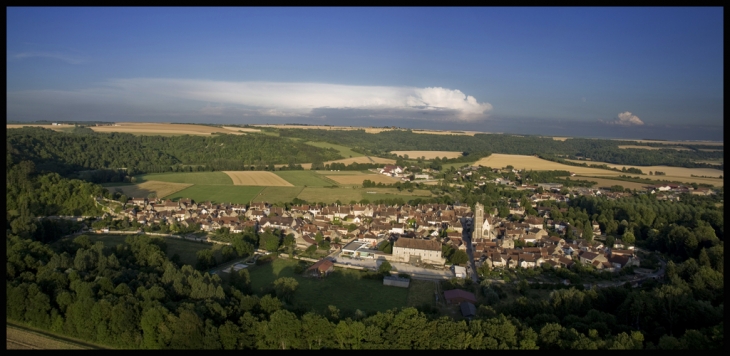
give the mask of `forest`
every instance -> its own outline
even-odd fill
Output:
[[[279,134],[284,137],[292,137],[307,140],[319,140],[347,146],[374,155],[387,157],[390,151],[403,150],[459,151],[473,154],[483,152],[506,154],[560,156],[567,158],[587,157],[597,161],[629,165],[662,165],[695,168],[716,168],[717,166],[694,162],[698,160],[723,159],[723,151],[700,151],[700,149],[716,149],[716,146],[686,145],[691,149],[681,151],[670,149],[651,150],[643,149],[620,149],[618,145],[638,145],[634,141],[572,138],[564,141],[558,141],[548,137],[506,135],[508,134],[478,134],[471,136],[427,135],[414,133],[409,130],[384,131],[376,134],[367,133],[363,130],[323,130],[279,129]],[[643,144],[650,147],[662,147],[660,144]],[[466,162],[465,158],[460,157],[453,162]]]
[[[298,164],[343,158],[334,149],[324,149],[282,138],[263,135],[249,135],[243,136],[222,134],[209,137],[197,136],[139,136],[123,133],[97,133],[88,128],[78,127],[71,133],[59,132],[36,127],[7,130],[7,152],[16,161],[32,161],[40,172],[56,172],[64,176],[80,178],[95,182],[120,181],[127,177],[139,174],[171,171],[228,170],[239,170],[262,169],[275,164],[288,164],[293,167]]]

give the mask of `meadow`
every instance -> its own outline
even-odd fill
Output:
[[[363,154],[352,151],[352,149],[348,147],[340,145],[324,142],[307,141],[309,142],[303,142],[309,145],[321,148],[333,148],[337,150],[342,157],[346,158],[365,156]]]
[[[227,174],[235,186],[292,186],[292,184],[283,179],[279,176],[271,172],[261,171],[224,171],[223,173]]]
[[[128,197],[148,197],[152,192],[158,197],[164,197],[184,190],[192,186],[192,184],[180,183],[175,183],[159,181],[146,181],[139,184],[130,184],[107,186],[105,187],[111,192],[120,191]]]
[[[277,278],[288,277],[296,279],[299,284],[294,296],[294,303],[308,307],[318,312],[322,313],[326,311],[329,305],[333,305],[340,309],[359,310],[366,312],[382,311],[407,306],[409,298],[409,289],[395,287],[383,286],[382,280],[362,279],[363,272],[357,270],[336,268],[334,272],[322,279],[308,278],[294,273],[294,267],[300,262],[296,260],[276,259],[272,262],[261,266],[254,267],[250,270],[251,284],[254,293],[262,294]]]
[[[266,187],[256,196],[252,198],[252,202],[264,202],[273,203],[282,202],[280,203],[291,202],[295,198],[301,193],[303,189],[310,189],[297,186],[293,187]]]
[[[335,184],[337,183],[319,174],[319,171],[301,170],[297,170],[295,171],[279,171],[275,172],[276,175],[284,179],[295,186],[323,187]]]
[[[363,180],[370,180],[376,183],[392,184],[397,182],[401,180],[395,178],[386,176],[381,174],[355,174],[353,175],[331,175],[326,177],[340,184],[345,185],[362,185]]]
[[[180,257],[180,261],[184,264],[190,265],[194,267],[197,263],[197,252],[206,249],[212,249],[215,257],[217,261],[222,261],[220,250],[224,245],[220,244],[214,244],[203,242],[196,242],[180,238],[155,236],[149,235],[149,239],[163,239],[167,246],[166,255],[170,258],[176,254]],[[129,235],[105,234],[87,234],[92,243],[99,241],[103,242],[105,247],[109,247],[113,248],[120,244],[125,244],[125,240]]]
[[[102,348],[85,342],[70,339],[69,337],[53,335],[46,331],[35,330],[27,327],[18,327],[8,322],[6,325],[6,349],[11,350],[56,350],[93,349]]]
[[[450,151],[392,151],[389,153],[395,154],[399,156],[405,157],[406,154],[411,159],[416,159],[424,156],[426,160],[431,160],[437,158],[435,157],[441,158],[445,157],[449,159],[453,158],[457,158],[462,156],[462,152]]]
[[[644,190],[649,183],[641,183],[610,179],[579,176],[575,176],[570,179],[577,180],[582,180],[593,181],[598,183],[592,187],[596,188],[609,188],[616,185],[620,185],[626,189],[639,190]]]
[[[226,174],[222,172],[174,172],[172,173],[154,173],[146,174],[134,177],[137,182],[143,182],[151,180],[175,183],[179,183],[207,185],[232,185],[234,184],[231,178]]]
[[[267,187],[255,186],[236,186],[214,185],[193,185],[185,189],[166,196],[158,196],[176,201],[182,198],[190,198],[197,202],[210,201],[216,203],[230,203],[247,204],[256,198],[258,194]]]
[[[684,147],[669,146],[661,147],[650,146],[628,145],[619,145],[618,148],[621,149],[644,149],[653,150],[668,149],[672,149],[680,151],[690,151],[691,149]]]

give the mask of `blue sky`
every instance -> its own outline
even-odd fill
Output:
[[[415,127],[561,135],[723,140],[723,8],[204,8],[11,8],[7,8],[7,120],[82,120],[240,123],[301,123],[370,126],[397,125]]]

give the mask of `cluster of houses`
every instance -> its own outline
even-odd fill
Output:
[[[250,227],[261,232],[279,230],[295,236],[298,248],[304,249],[317,243],[317,235],[330,242],[331,251],[341,250],[344,255],[363,258],[384,258],[396,262],[424,263],[443,266],[446,261],[442,255],[443,244],[458,250],[467,250],[462,235],[461,217],[473,217],[475,231],[471,240],[476,263],[498,268],[534,268],[546,263],[557,268],[570,267],[577,260],[594,266],[599,269],[614,270],[639,263],[632,250],[609,249],[596,241],[590,242],[580,239],[581,229],[568,228],[569,223],[551,220],[548,208],[538,207],[538,216],[530,216],[514,221],[520,212],[516,209],[511,218],[500,218],[496,213],[485,216],[483,206],[477,204],[474,212],[470,207],[436,204],[390,206],[374,204],[336,205],[293,205],[288,210],[263,203],[253,203],[248,206],[237,204],[214,204],[210,202],[197,203],[189,199],[181,199],[177,202],[133,197],[130,202],[133,207],[123,211],[114,218],[127,217],[144,225],[175,222],[184,226],[199,224],[201,230],[208,232],[227,227],[233,233],[241,232]],[[378,251],[375,247],[387,241],[392,242],[392,253],[388,254]],[[593,222],[594,234],[600,235],[599,225]],[[556,232],[561,236],[549,236],[548,229]],[[522,245],[531,247],[515,247],[517,241]],[[542,194],[537,199],[550,199]],[[570,236],[565,236],[570,229]]]
[[[429,169],[423,170],[419,172],[411,174],[408,168],[406,168],[394,165],[387,165],[377,170],[379,174],[382,174],[391,177],[395,178],[399,178],[403,181],[411,181],[411,175],[414,180],[429,180],[434,178],[430,173],[438,173]]]

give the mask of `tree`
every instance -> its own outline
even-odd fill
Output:
[[[451,256],[450,261],[454,264],[464,264],[468,262],[468,256],[465,251],[460,250],[456,250]]]
[[[635,237],[633,233],[631,231],[627,229],[622,236],[622,239],[623,243],[627,245],[627,246],[632,245],[635,243]]]
[[[391,264],[386,260],[387,261],[383,261],[378,268],[378,272],[384,275],[389,275],[392,268]]]
[[[593,240],[593,230],[592,225],[590,222],[586,221],[583,230],[583,238],[590,242],[591,241]]]
[[[298,282],[294,278],[288,277],[281,277],[274,281],[273,285],[277,295],[279,299],[287,301],[291,301],[294,293],[298,287]]]

